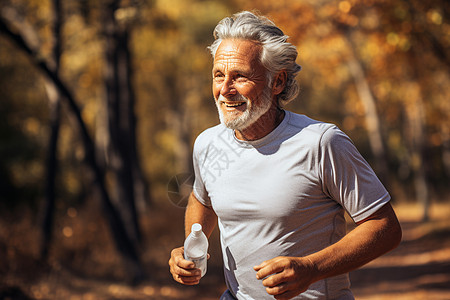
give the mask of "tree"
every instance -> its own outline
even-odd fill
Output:
[[[48,95],[50,115],[50,125],[51,131],[48,145],[47,160],[47,177],[45,182],[46,186],[45,190],[46,194],[43,218],[42,231],[42,239],[40,253],[42,259],[46,259],[48,255],[50,243],[52,239],[53,221],[53,217],[55,209],[56,196],[55,193],[55,186],[57,167],[57,155],[58,137],[60,129],[61,107],[61,97],[59,92],[53,83],[46,79],[46,90]],[[59,76],[59,72],[61,52],[61,35],[62,15],[61,4],[60,0],[53,0],[52,6],[54,11],[53,34],[54,44],[53,42],[52,56],[55,75]]]
[[[116,204],[124,220],[129,235],[137,246],[141,242],[141,236],[135,204],[134,176],[137,174],[133,171],[137,161],[134,143],[136,142],[135,133],[134,96],[131,84],[132,78],[132,67],[129,48],[129,34],[126,21],[121,23],[117,18],[118,12],[127,8],[120,8],[120,1],[110,1],[106,6],[103,24],[103,33],[106,41],[105,54],[105,76],[106,106],[108,121],[108,139],[107,152],[109,156],[107,160],[115,176]]]

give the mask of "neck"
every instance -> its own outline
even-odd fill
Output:
[[[237,139],[247,141],[252,141],[260,139],[267,135],[275,129],[282,121],[284,119],[285,113],[283,109],[276,107],[272,107],[268,112],[263,115],[255,122],[246,128],[242,130],[235,130],[235,135]]]

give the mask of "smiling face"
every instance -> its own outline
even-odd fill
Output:
[[[218,110],[221,122],[230,128],[239,131],[245,130],[256,126],[260,128],[268,125],[257,121],[272,108],[276,108],[271,89],[267,84],[267,71],[261,63],[259,57],[262,49],[260,45],[254,41],[229,39],[222,41],[215,55],[213,70],[213,93]]]

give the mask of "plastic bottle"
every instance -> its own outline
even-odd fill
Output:
[[[191,228],[191,232],[186,239],[184,243],[184,255],[185,259],[189,260],[195,263],[195,266],[201,270],[201,274],[202,278],[206,273],[207,269],[207,260],[208,240],[206,236],[202,231],[202,227],[199,223],[194,223]]]

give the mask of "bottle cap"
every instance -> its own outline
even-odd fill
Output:
[[[200,232],[202,231],[202,227],[201,224],[197,223],[194,223],[191,228],[191,231],[194,232]]]

